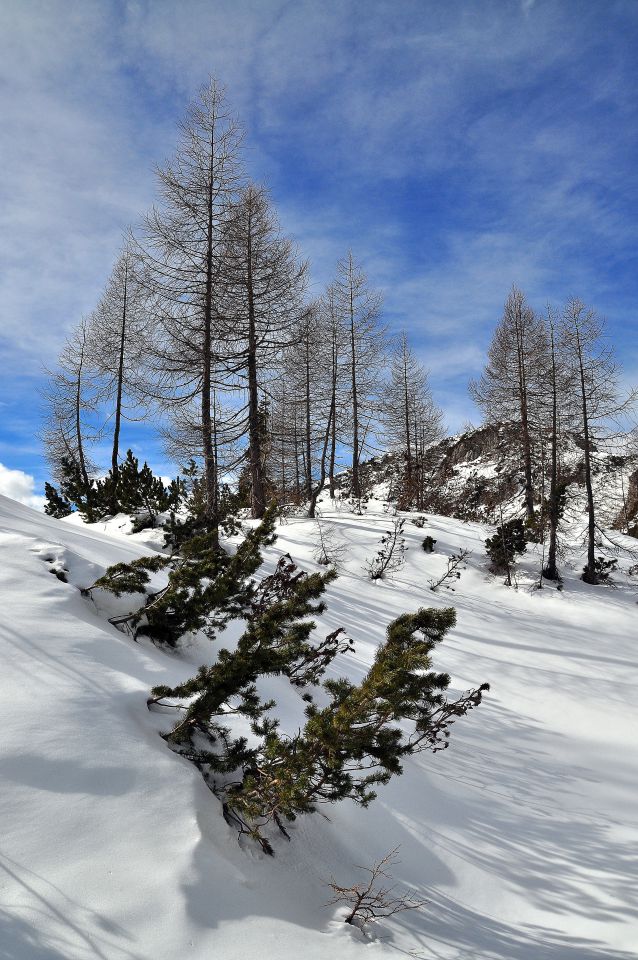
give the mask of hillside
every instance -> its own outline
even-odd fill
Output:
[[[79,594],[108,565],[149,551],[122,533],[55,520],[0,497],[0,645],[3,669],[0,674],[0,815],[3,826],[0,954],[8,960],[209,960],[299,960],[410,957],[446,960],[628,960],[635,956],[638,928],[636,876],[638,745],[636,622],[638,579],[621,559],[615,587],[588,587],[577,579],[583,562],[578,545],[571,547],[564,589],[532,590],[539,559],[532,552],[521,565],[518,590],[509,589],[487,572],[482,545],[489,527],[429,513],[425,531],[406,522],[407,563],[391,581],[374,584],[361,570],[389,521],[375,501],[363,517],[322,509],[347,548],[344,570],[329,590],[319,634],[344,624],[357,649],[338,660],[338,672],[360,679],[393,616],[423,605],[456,607],[458,624],[441,646],[434,666],[451,673],[454,694],[485,680],[492,689],[479,709],[455,725],[449,751],[413,758],[366,812],[348,802],[292,824],[290,844],[281,838],[273,860],[249,845],[240,846],[195,767],[173,754],[157,733],[164,718],[145,707],[150,686],[183,680],[216,651],[204,638],[179,653],[168,653],[120,634],[105,621],[105,610]],[[399,845],[401,863],[393,870],[398,883],[428,899],[425,907],[378,926],[372,942],[341,922],[339,910],[324,907],[329,877],[349,883],[359,879],[355,864],[368,864]],[[277,544],[267,550],[267,572],[286,550],[306,569],[313,569],[314,521],[293,519],[279,527]],[[427,584],[460,546],[472,553],[455,591],[430,592]],[[271,687],[291,727],[301,716],[300,692],[274,679]],[[425,532],[437,539],[435,554],[427,555],[419,548]]]
[[[498,523],[501,509],[504,516],[524,515],[524,479],[521,466],[520,446],[516,429],[503,425],[484,425],[433,444],[429,449],[426,490],[424,509],[444,515],[482,522]],[[592,475],[602,524],[638,536],[638,453],[616,454],[595,447],[592,453]],[[585,523],[584,456],[582,446],[574,436],[569,436],[564,444],[559,467],[562,479],[568,486],[567,522]],[[395,499],[400,488],[401,460],[396,454],[387,454],[370,459],[362,468],[364,487],[379,496]],[[537,453],[534,479],[538,503],[543,484],[540,457]],[[349,471],[340,476],[340,486],[346,490],[349,485]]]

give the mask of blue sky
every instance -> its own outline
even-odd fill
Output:
[[[577,294],[606,317],[629,383],[638,383],[638,3],[633,0],[292,0],[118,0],[2,0],[0,18],[0,488],[27,499],[47,476],[36,434],[40,414],[37,390],[69,327],[93,307],[119,248],[121,234],[154,200],[153,165],[171,154],[184,105],[211,73],[226,85],[231,106],[244,123],[250,174],[270,187],[283,225],[310,260],[313,285],[319,291],[348,246],[364,264],[373,283],[385,291],[385,318],[392,327],[405,328],[431,375],[434,390],[452,429],[477,416],[467,396],[467,379],[479,372],[490,336],[512,282],[522,287],[536,307]],[[168,469],[160,449],[139,426],[127,438],[162,472]]]

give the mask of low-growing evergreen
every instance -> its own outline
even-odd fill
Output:
[[[222,649],[214,666],[201,668],[193,679],[176,687],[155,687],[150,705],[170,699],[187,700],[183,716],[166,739],[199,766],[210,786],[223,800],[226,818],[242,833],[258,841],[266,853],[274,852],[265,831],[273,824],[287,835],[286,825],[301,814],[315,812],[319,805],[348,798],[365,807],[376,797],[375,787],[402,773],[403,758],[424,750],[438,751],[447,747],[452,722],[479,704],[487,684],[470,691],[454,702],[444,696],[450,681],[448,674],[429,672],[431,651],[455,622],[455,611],[426,609],[399,617],[388,628],[387,637],[366,677],[358,686],[344,679],[331,679],[322,683],[323,697],[328,696],[328,706],[318,707],[311,692],[307,693],[306,726],[294,736],[281,733],[277,719],[267,715],[276,704],[260,700],[255,682],[260,675],[281,674],[300,687],[316,685],[336,655],[352,648],[338,630],[316,646],[308,641],[314,624],[303,617],[323,610],[323,603],[313,606],[335,573],[303,575],[287,557],[282,559],[274,578],[267,578],[259,592],[260,600],[234,653]],[[226,722],[234,712],[248,717],[259,745],[249,747],[245,738],[233,738]],[[409,733],[401,725],[404,720],[413,721]]]
[[[44,512],[48,515],[60,519],[72,514],[72,506],[68,499],[64,496],[50,483],[46,481],[45,486],[45,494],[46,502],[44,508]]]
[[[70,458],[64,459],[61,466],[62,474],[59,490],[49,483],[45,484],[46,505],[44,510],[50,515],[58,517],[66,516],[75,508],[87,522],[92,523],[121,512],[133,517],[133,532],[155,525],[159,515],[176,509],[185,495],[183,480],[174,480],[166,487],[160,478],[154,476],[146,461],[140,469],[138,460],[129,449],[123,463],[119,465],[115,473],[112,469],[103,479],[88,479],[88,486],[77,464]]]
[[[116,595],[142,593],[146,600],[135,612],[118,620],[129,624],[134,633],[174,647],[187,634],[203,630],[211,639],[232,619],[243,618],[246,626],[233,649],[220,648],[213,664],[201,666],[193,678],[173,687],[163,685],[153,688],[148,708],[176,709],[181,717],[165,738],[175,750],[198,766],[211,789],[222,799],[225,818],[243,834],[255,839],[266,853],[274,852],[268,831],[274,826],[288,837],[287,826],[301,814],[315,812],[322,804],[351,799],[364,808],[376,797],[375,788],[402,773],[403,758],[424,750],[438,751],[447,747],[451,724],[480,703],[485,684],[450,702],[445,695],[451,677],[431,670],[431,653],[457,619],[453,609],[426,609],[394,619],[368,673],[358,685],[340,677],[324,680],[325,672],[338,655],[354,650],[342,627],[318,641],[313,639],[314,617],[326,610],[322,595],[337,575],[335,569],[309,574],[299,569],[288,554],[280,558],[273,573],[256,582],[253,577],[262,561],[261,547],[274,541],[275,510],[270,507],[261,523],[247,534],[232,557],[216,546],[210,533],[198,535],[185,542],[179,552],[171,557],[155,556],[113,566],[89,589],[104,588]],[[307,717],[302,729],[292,734],[280,730],[275,701],[262,698],[259,679],[279,675],[303,691]],[[168,582],[157,592],[146,592],[153,573],[168,569]],[[250,723],[251,738],[236,732],[233,722],[235,715]]]
[[[168,581],[160,590],[146,594],[145,603],[126,616],[112,618],[119,625],[128,625],[135,638],[148,635],[153,641],[175,647],[185,635],[201,630],[213,638],[218,630],[232,618],[242,616],[250,607],[256,589],[250,579],[262,563],[261,548],[274,541],[275,511],[270,509],[258,527],[249,532],[231,557],[217,546],[212,532],[200,534],[186,541],[179,552],[169,557],[160,556],[144,557],[126,564],[118,564],[110,568],[88,590],[100,588],[119,596],[123,593],[143,593],[150,580],[149,573],[169,568]]]
[[[526,527],[524,521],[518,517],[504,522],[498,526],[494,535],[485,540],[486,552],[491,562],[491,567],[494,573],[506,573],[505,584],[511,585],[511,576],[517,557],[523,554],[527,548],[527,540]]]

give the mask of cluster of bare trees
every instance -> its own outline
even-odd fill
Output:
[[[131,231],[97,308],[72,333],[50,381],[45,439],[53,476],[58,478],[71,460],[87,483],[95,468],[89,452],[95,441],[109,436],[112,475],[117,476],[122,425],[126,418],[152,415],[162,426],[168,454],[179,464],[193,458],[200,464],[207,522],[214,531],[219,520],[221,483],[236,477],[257,518],[272,499],[308,504],[311,516],[324,485],[335,495],[335,475],[347,465],[351,471],[351,495],[362,497],[361,460],[384,438],[404,454],[406,499],[412,501],[422,479],[423,451],[441,433],[441,414],[432,399],[425,372],[404,338],[393,348],[381,323],[382,299],[351,252],[338,263],[334,280],[319,298],[308,297],[308,270],[290,239],[283,234],[266,190],[249,182],[242,161],[242,132],[227,110],[223,88],[211,80],[185,114],[175,155],[157,170],[158,200],[137,231]],[[384,372],[388,355],[394,350],[389,379]]]
[[[599,507],[594,492],[592,457],[598,452],[620,444],[628,424],[626,418],[637,400],[637,391],[625,393],[621,390],[619,370],[601,318],[578,299],[569,299],[561,312],[549,307],[543,317],[535,313],[520,290],[513,288],[506,302],[502,318],[495,331],[488,355],[488,361],[480,380],[470,383],[471,392],[488,422],[508,424],[516,428],[519,438],[526,516],[528,528],[542,538],[547,531],[547,553],[544,574],[548,579],[559,579],[557,563],[558,531],[567,493],[565,455],[571,439],[583,450],[587,514],[587,560],[582,578],[594,584],[599,580],[595,551],[598,533],[597,512]]]

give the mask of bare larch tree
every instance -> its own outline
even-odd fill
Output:
[[[545,386],[544,377],[547,361],[547,337],[543,323],[528,305],[522,292],[514,286],[504,306],[503,316],[496,329],[488,353],[488,363],[480,379],[469,384],[474,401],[481,407],[487,422],[515,424],[519,431],[524,479],[524,498],[528,524],[533,527],[535,523],[532,446],[532,434],[539,420],[539,405],[543,402]]]
[[[373,420],[378,412],[377,394],[384,357],[384,332],[379,323],[382,301],[381,293],[370,288],[365,274],[350,250],[346,257],[338,263],[334,286],[338,310],[347,331],[350,390],[350,402],[352,458],[352,494],[356,499],[361,497],[360,461],[362,453],[372,431]]]
[[[587,559],[582,578],[586,583],[597,584],[600,580],[596,567],[595,549],[596,539],[596,507],[592,479],[592,455],[602,441],[617,439],[620,431],[620,418],[634,406],[637,396],[636,390],[622,397],[619,384],[619,369],[611,346],[605,337],[605,324],[594,310],[586,307],[579,299],[569,299],[563,311],[561,326],[562,347],[571,369],[580,415],[579,432],[584,452],[584,467],[588,517],[587,530]]]
[[[262,448],[262,430],[259,413],[260,391],[269,369],[285,347],[295,340],[297,321],[303,311],[302,304],[306,281],[306,264],[300,261],[291,241],[282,235],[278,222],[264,189],[251,185],[244,189],[230,211],[226,226],[225,267],[227,282],[224,312],[232,335],[233,349],[232,353],[233,369],[245,380],[247,387],[247,406],[248,460],[250,468],[253,517],[263,517],[267,506],[264,477],[265,457]]]
[[[144,262],[144,277],[156,332],[151,363],[155,377],[154,392],[157,398],[172,405],[197,403],[203,465],[206,522],[215,537],[218,525],[218,467],[215,451],[215,426],[212,410],[213,390],[225,381],[228,330],[221,307],[226,292],[225,257],[228,214],[242,179],[239,157],[241,136],[236,121],[226,112],[224,90],[213,79],[200,92],[199,99],[190,105],[180,128],[180,140],[174,157],[157,170],[161,201],[147,216],[140,244]]]

